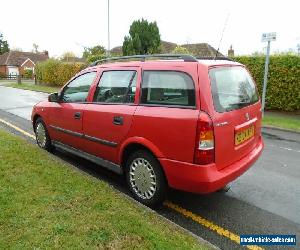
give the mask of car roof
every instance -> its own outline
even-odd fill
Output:
[[[109,62],[101,64],[99,64],[95,66],[88,67],[87,69],[92,69],[118,67],[141,67],[144,65],[150,65],[152,64],[153,66],[159,64],[166,64],[179,66],[183,66],[187,64],[191,64],[198,63],[206,67],[224,66],[228,65],[241,66],[243,65],[239,63],[231,60],[218,60],[208,59],[210,60],[204,59],[200,59],[196,61],[198,62],[185,62],[182,60],[156,60],[140,61],[136,61],[116,62]]]
[[[230,66],[243,65],[233,61],[229,58],[223,56],[221,57],[215,56],[217,57],[207,57],[197,58],[191,55],[187,54],[147,54],[145,55],[137,55],[114,57],[108,57],[94,62],[87,68],[83,71],[87,70],[103,68],[129,67],[141,67],[147,65],[148,67],[155,66],[158,64],[164,65],[164,67],[173,66],[181,67],[188,66],[198,63],[203,67],[209,67],[222,66],[226,65]]]
[[[208,60],[204,59],[200,59],[198,60],[200,64],[205,65],[209,67],[214,66],[218,66],[233,65],[240,66],[243,65],[237,62],[232,60],[219,60],[221,59],[215,60],[212,59]]]

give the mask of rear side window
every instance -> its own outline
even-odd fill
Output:
[[[117,103],[134,103],[136,89],[137,73],[136,71],[105,71],[102,75],[94,96],[94,102]]]
[[[234,110],[242,108],[250,105],[257,102],[259,100],[255,84],[252,79],[247,70],[242,67],[223,67],[221,68],[215,68],[210,70],[209,73],[215,110],[220,113]]]
[[[141,103],[144,104],[155,105],[178,106],[188,106],[195,107],[195,95],[194,84],[192,78],[187,74],[182,72],[172,71],[144,71],[143,74],[142,90]]]

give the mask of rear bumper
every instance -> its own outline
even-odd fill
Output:
[[[240,160],[230,165],[223,169],[219,170],[217,169],[215,164],[212,164],[201,166],[189,163],[177,161],[161,158],[159,160],[163,168],[167,178],[169,186],[173,188],[185,191],[197,193],[210,193],[218,190],[222,188],[234,180],[241,175],[251,167],[259,157],[263,149],[264,145],[262,138],[257,145],[248,155],[244,157]]]

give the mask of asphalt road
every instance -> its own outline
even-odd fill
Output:
[[[280,131],[271,129],[263,129],[265,148],[261,157],[251,169],[231,184],[231,189],[227,192],[219,192],[208,195],[197,195],[173,190],[169,190],[168,201],[179,206],[187,211],[192,212],[194,216],[199,216],[237,235],[244,234],[297,234],[297,246],[292,249],[300,249],[299,241],[300,237],[300,134]],[[28,132],[33,133],[30,119],[31,107],[40,100],[47,98],[46,94],[3,87],[0,86],[0,118],[9,122]],[[244,249],[240,245],[219,233],[173,209],[163,206],[157,210],[158,213],[222,249]],[[80,158],[58,151],[54,153],[62,159],[67,161],[79,169],[109,183],[122,192],[128,194],[125,182],[123,178]],[[0,122],[1,127],[23,137],[25,136]],[[282,247],[264,247],[272,249],[285,249]],[[31,139],[25,137],[29,142],[36,143]]]

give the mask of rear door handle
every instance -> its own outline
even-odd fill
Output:
[[[114,116],[113,120],[113,124],[118,125],[123,125],[123,117],[121,116]]]
[[[76,112],[74,115],[74,119],[80,119],[81,117],[81,112]]]

